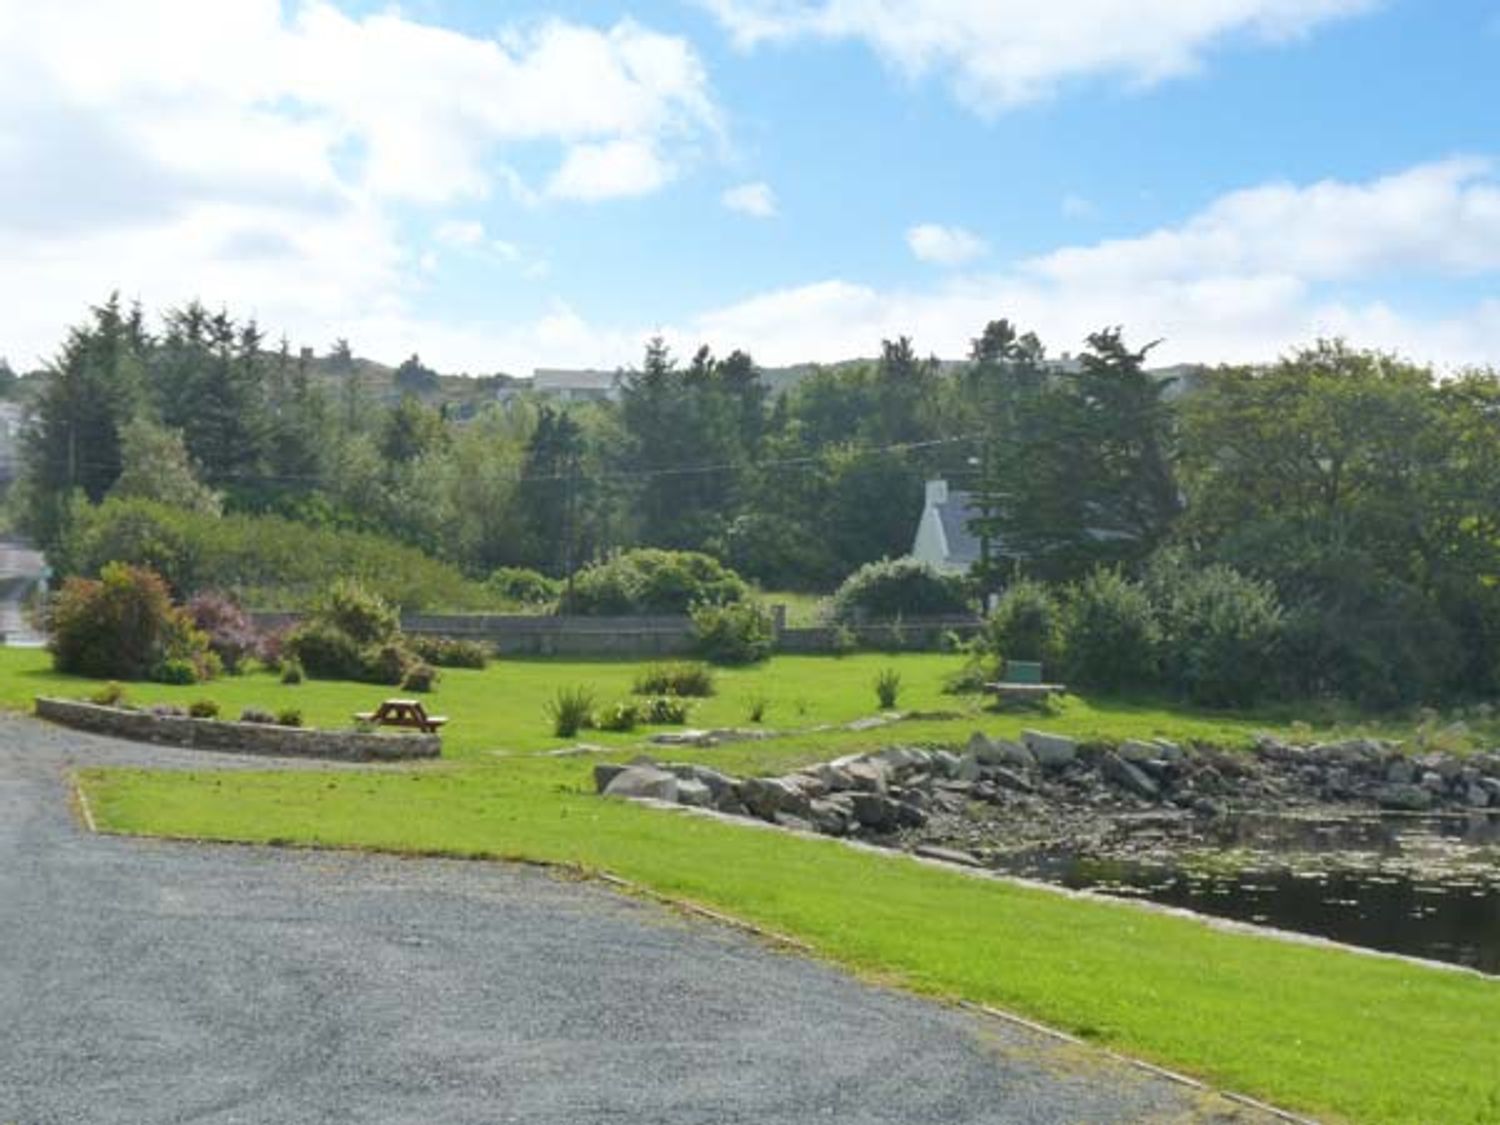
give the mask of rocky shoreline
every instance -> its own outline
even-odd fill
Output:
[[[1398,744],[1363,738],[1301,747],[1270,736],[1258,736],[1250,753],[1157,740],[1102,744],[1031,729],[1015,741],[991,739],[977,733],[963,747],[897,746],[809,767],[780,777],[733,777],[706,766],[641,758],[627,765],[597,764],[594,774],[597,791],[609,796],[668,801],[837,837],[852,837],[964,863],[989,865],[1018,852],[1055,846],[1107,851],[1126,827],[1150,821],[1164,832],[1186,834],[1235,812],[1396,810],[1405,812],[1500,811],[1500,751],[1466,755],[1405,753]]]

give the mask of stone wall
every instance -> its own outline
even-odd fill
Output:
[[[125,739],[190,748],[254,755],[353,761],[397,761],[439,757],[441,750],[440,737],[434,734],[389,735],[349,731],[318,730],[261,724],[167,716],[54,698],[38,697],[35,702],[36,716],[72,728]]]

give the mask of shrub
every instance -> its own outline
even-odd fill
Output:
[[[399,615],[386,601],[356,580],[340,579],[315,603],[310,619],[323,623],[344,633],[362,647],[382,644],[394,638],[399,632]]]
[[[632,690],[635,695],[662,695],[669,694],[687,697],[711,697],[715,691],[713,670],[704,664],[694,663],[675,663],[651,666],[636,675]]]
[[[412,653],[421,660],[436,667],[445,668],[461,668],[481,670],[488,665],[489,651],[483,643],[470,640],[422,635],[407,635],[405,643]]]
[[[500,602],[528,605],[543,605],[556,601],[561,592],[561,583],[534,570],[526,568],[504,567],[494,571],[485,582],[486,589]]]
[[[275,719],[276,725],[297,728],[303,726],[303,713],[297,708],[284,708],[277,713]]]
[[[833,627],[831,643],[833,654],[837,657],[842,657],[852,654],[859,649],[859,639],[854,630],[847,625],[840,623]]]
[[[596,698],[590,688],[580,687],[560,688],[553,700],[548,703],[546,709],[552,721],[553,734],[561,738],[571,738],[591,723]]]
[[[99,580],[69,578],[52,604],[49,615],[53,661],[57,671],[98,678],[143,679],[174,661],[186,661],[194,668],[194,678],[212,678],[215,663],[208,659],[208,642],[182,610],[173,606],[165,581],[153,572],[120,564],[106,565]]]
[[[212,720],[217,719],[220,714],[220,706],[216,701],[209,699],[199,699],[190,704],[188,711],[190,716],[197,719]]]
[[[1099,569],[1090,574],[1069,593],[1064,612],[1064,620],[1067,679],[1079,686],[1113,692],[1154,686],[1159,680],[1159,652],[1160,634],[1153,605],[1143,586],[1126,580],[1117,570]]]
[[[667,615],[688,613],[697,604],[719,605],[742,601],[749,593],[745,580],[710,556],[695,552],[643,549],[627,552],[576,574],[571,591],[564,594],[560,609],[562,613],[599,616],[616,615]]]
[[[152,670],[152,679],[163,684],[176,685],[191,685],[197,683],[199,679],[198,671],[190,660],[179,658],[173,658],[164,661]]]
[[[402,684],[413,662],[409,653],[397,643],[387,643],[371,646],[363,651],[360,658],[360,678],[371,683],[394,686]]]
[[[440,677],[438,670],[428,663],[418,663],[409,668],[402,683],[403,688],[410,691],[421,693],[427,693],[434,690]]]
[[[1272,588],[1221,564],[1180,572],[1170,586],[1154,581],[1163,635],[1162,642],[1164,673],[1169,683],[1196,703],[1212,706],[1248,706],[1269,693],[1276,682],[1278,652],[1284,633],[1284,614]]]
[[[684,725],[688,720],[691,709],[690,701],[674,696],[656,696],[646,702],[643,712],[644,719],[647,723],[655,725]]]
[[[770,698],[762,693],[757,693],[750,696],[747,701],[747,720],[753,724],[761,724],[770,706]]]
[[[634,730],[640,721],[641,710],[639,705],[632,701],[624,701],[606,708],[594,717],[594,725],[600,730],[612,732],[628,732]]]
[[[896,706],[899,696],[901,684],[901,676],[895,669],[887,668],[879,672],[875,681],[875,688],[881,710],[891,710]]]
[[[695,606],[691,612],[695,647],[701,656],[715,664],[736,665],[756,663],[770,656],[774,641],[774,627],[771,617],[762,606],[755,602],[746,601],[724,605],[705,603]]]
[[[250,618],[238,605],[222,594],[206,592],[195,595],[185,607],[196,628],[207,636],[209,649],[218,656],[224,669],[232,674],[240,671],[247,660],[260,651],[261,637]]]
[[[296,658],[283,661],[280,676],[280,682],[285,685],[297,685],[302,683],[304,679],[304,670],[302,665]]]
[[[89,697],[89,702],[99,706],[115,707],[119,706],[124,702],[126,695],[125,689],[119,682],[111,681]]]
[[[298,626],[287,638],[285,645],[286,658],[300,666],[306,673],[315,677],[329,679],[358,679],[362,669],[360,646],[351,636],[331,623],[318,620],[310,620]]]
[[[963,579],[944,575],[928,564],[909,557],[883,560],[865,565],[846,578],[832,599],[832,614],[837,621],[858,622],[869,620],[887,620],[900,617],[929,617],[969,613],[969,606]]]
[[[1001,597],[986,624],[983,639],[991,654],[1017,660],[1055,662],[1061,654],[1060,614],[1056,601],[1044,585],[1024,578],[1012,584]]]
[[[239,722],[269,725],[275,725],[278,717],[265,709],[254,707],[245,707],[239,715]]]

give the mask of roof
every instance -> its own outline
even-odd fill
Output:
[[[532,385],[538,391],[553,390],[596,391],[605,392],[614,388],[618,377],[616,372],[593,370],[571,370],[538,368],[533,372]]]
[[[980,540],[969,528],[968,522],[980,514],[974,507],[972,493],[961,491],[949,491],[947,502],[933,506],[937,511],[948,547],[948,562],[953,565],[970,566],[979,562],[982,554]]]

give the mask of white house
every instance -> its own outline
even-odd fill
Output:
[[[965,574],[981,559],[981,540],[969,529],[968,522],[978,514],[972,507],[972,495],[966,491],[951,490],[945,480],[933,480],[926,483],[925,505],[918,526],[912,551],[913,557],[946,573]]]

